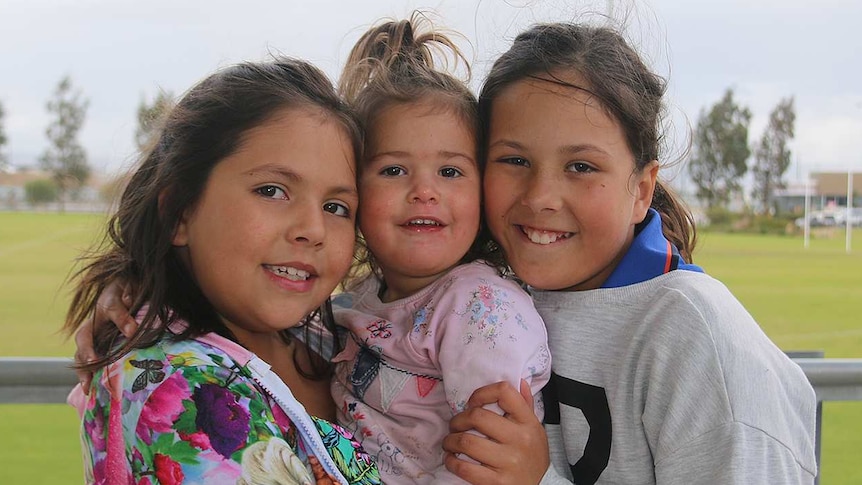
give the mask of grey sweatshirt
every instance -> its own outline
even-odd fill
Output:
[[[739,484],[812,484],[816,471],[814,450],[816,398],[802,370],[771,342],[751,316],[723,284],[705,274],[688,271],[673,271],[643,282],[627,286],[580,292],[534,292],[535,305],[546,322],[552,357],[552,379],[545,395],[546,423],[553,464],[541,483],[695,484],[702,483]]]

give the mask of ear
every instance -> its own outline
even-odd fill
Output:
[[[647,212],[651,205],[659,168],[659,164],[657,160],[653,160],[643,167],[640,174],[635,177],[635,184],[633,192],[635,198],[632,216],[632,223],[636,224],[640,223],[645,219]]]
[[[184,211],[173,232],[172,239],[172,245],[177,246],[187,246],[189,237],[188,234],[188,222],[189,210]],[[167,197],[167,189],[165,189],[159,194],[158,203],[159,213],[163,215],[163,209],[166,197]]]
[[[187,216],[185,212],[177,224],[172,239],[172,244],[179,247],[188,246],[188,231]]]

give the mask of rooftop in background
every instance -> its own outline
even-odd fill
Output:
[[[820,173],[812,173],[810,176],[812,180],[812,193],[818,195],[838,195],[846,197],[848,185],[848,172],[822,172]],[[852,184],[854,193],[862,193],[862,172],[853,173]]]

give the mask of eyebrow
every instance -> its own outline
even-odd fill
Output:
[[[523,150],[526,148],[521,143],[511,140],[506,139],[502,139],[494,142],[489,145],[489,149],[494,148],[499,146],[507,148],[511,148],[517,150]]]
[[[397,151],[382,152],[375,154],[375,156],[369,159],[368,162],[374,162],[381,158],[387,157],[398,158],[410,158],[410,153],[405,151],[395,150]],[[440,150],[435,153],[441,158],[446,159],[461,157],[474,162],[474,157],[462,152],[456,152],[444,150]]]
[[[566,155],[574,155],[586,152],[597,152],[607,154],[605,150],[593,144],[586,143],[584,144],[564,145],[558,149],[558,153]],[[494,148],[499,146],[522,151],[526,150],[525,146],[517,141],[505,139],[502,139],[490,144],[489,148]]]
[[[281,178],[289,182],[298,183],[302,183],[306,180],[294,171],[288,170],[278,165],[267,164],[253,168],[244,174],[250,177],[258,177],[262,175],[267,175]],[[339,195],[344,194],[349,195],[358,196],[358,192],[355,187],[347,186],[335,186],[329,191],[335,195]]]
[[[597,152],[607,154],[605,150],[595,145],[587,143],[588,144],[566,145],[560,148],[558,153],[571,155],[578,154],[584,152]]]
[[[284,169],[283,167],[274,165],[267,164],[265,165],[259,166],[245,172],[245,175],[252,177],[263,175],[275,176],[281,178],[294,182],[300,182],[304,179],[299,175],[292,171]]]

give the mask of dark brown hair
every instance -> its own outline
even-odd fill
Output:
[[[288,58],[279,58],[269,62],[238,64],[216,72],[190,89],[165,118],[160,134],[142,158],[122,195],[117,211],[110,219],[102,246],[83,259],[84,265],[73,277],[76,287],[63,329],[72,334],[95,310],[98,297],[110,282],[120,280],[130,283],[137,289],[132,311],[138,311],[144,303],[148,304],[136,333],[130,338],[118,344],[119,331],[112,325],[105,326],[95,340],[97,353],[106,357],[82,368],[93,370],[113,362],[132,349],[150,345],[169,334],[168,325],[179,318],[188,321],[188,327],[173,338],[184,339],[211,332],[233,339],[214,308],[198,286],[172,245],[174,231],[184,213],[199,201],[213,167],[238,149],[247,131],[265,123],[284,109],[314,108],[337,120],[351,139],[356,158],[361,152],[361,135],[358,124],[323,72],[306,62]],[[296,367],[310,377],[324,377],[329,371],[321,358],[312,358],[313,368],[309,371]],[[289,333],[282,331],[282,337],[289,340]]]
[[[414,12],[410,19],[386,21],[368,30],[357,42],[350,54],[339,82],[339,89],[346,101],[352,105],[366,133],[373,130],[376,117],[387,108],[397,105],[427,102],[437,109],[451,111],[462,120],[477,143],[475,158],[481,175],[484,170],[484,161],[478,154],[479,118],[477,100],[465,81],[444,70],[463,64],[469,77],[469,63],[461,51],[445,33],[434,29],[427,17],[422,12]],[[480,230],[470,249],[461,259],[460,264],[482,259],[502,270],[502,255],[489,249],[493,242],[482,215]],[[358,239],[357,261],[352,270],[350,280],[354,282],[370,272],[380,278],[380,272],[361,235]],[[361,173],[363,162],[361,158],[358,166]]]
[[[635,170],[640,171],[653,160],[660,160],[661,120],[664,110],[662,99],[666,89],[665,80],[650,70],[620,34],[611,28],[569,23],[538,24],[517,36],[511,48],[495,62],[484,84],[479,97],[479,107],[483,130],[483,136],[486,140],[494,99],[507,87],[520,80],[538,77],[587,92],[596,97],[608,113],[621,124],[628,146],[635,158]],[[664,183],[657,181],[651,205],[662,217],[664,234],[679,250],[684,259],[690,263],[696,240],[696,231],[691,213]],[[566,72],[577,72],[586,82],[587,86],[576,86],[561,79]]]

